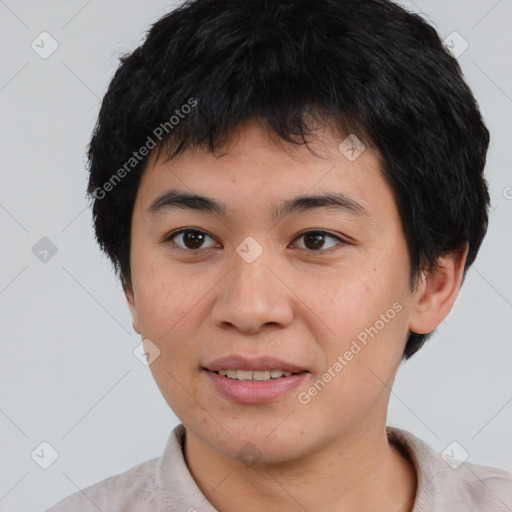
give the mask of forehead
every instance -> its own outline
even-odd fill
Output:
[[[353,136],[348,140],[329,132],[320,132],[311,142],[309,150],[304,144],[292,144],[278,139],[255,123],[248,123],[234,134],[227,143],[214,154],[197,147],[188,149],[172,160],[168,160],[165,150],[158,155],[154,152],[150,156],[139,187],[136,206],[148,213],[155,213],[155,203],[169,192],[212,199],[211,204],[203,209],[227,216],[232,211],[247,210],[253,208],[259,212],[266,210],[269,216],[276,217],[285,212],[298,197],[324,196],[329,195],[346,202],[346,211],[365,213],[371,216],[386,206],[386,201],[392,201],[386,207],[394,206],[393,194],[380,172],[380,157]],[[353,158],[355,150],[357,158]]]

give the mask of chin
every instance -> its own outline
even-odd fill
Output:
[[[280,423],[287,415],[283,415],[278,421],[274,416],[271,421],[266,421],[254,428],[254,421],[248,422],[241,422],[231,428],[226,424],[226,428],[232,436],[226,435],[225,439],[226,443],[215,448],[229,456],[250,465],[256,463],[280,463],[293,460],[304,454],[306,450],[304,434],[304,429],[291,428],[286,425],[286,421]]]

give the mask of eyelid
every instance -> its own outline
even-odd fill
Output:
[[[172,242],[174,238],[187,231],[198,232],[207,236],[215,240],[217,240],[214,237],[204,230],[200,228],[196,228],[192,226],[181,228],[170,233],[164,237],[163,242],[165,244]],[[191,249],[187,249],[179,246],[177,244],[177,249],[189,253],[199,253],[202,251],[212,249],[212,247],[206,248],[200,248],[195,250]]]
[[[301,251],[305,251],[311,254],[324,254],[330,252],[331,249],[335,249],[339,245],[349,245],[351,242],[338,234],[333,233],[327,230],[318,228],[309,228],[301,232],[294,237],[292,242],[294,242],[298,239],[310,233],[320,233],[327,237],[330,237],[338,240],[339,242],[336,246],[326,249],[314,250],[299,248]],[[164,237],[163,243],[172,242],[175,237],[187,231],[198,232],[203,234],[215,240],[215,238],[203,229],[191,226],[189,227],[180,228],[170,233]],[[212,249],[212,247],[195,249],[188,249],[177,246],[177,249],[189,253],[201,253],[199,252]]]
[[[339,243],[332,247],[326,249],[314,250],[299,248],[300,250],[308,252],[310,254],[316,255],[316,254],[320,255],[329,253],[333,250],[335,250],[337,246],[342,245],[348,245],[351,243],[346,239],[338,234],[333,233],[327,230],[318,228],[311,228],[303,231],[296,235],[293,241],[295,241],[300,238],[308,234],[313,233],[318,233],[323,235],[327,237],[333,238],[339,241]]]

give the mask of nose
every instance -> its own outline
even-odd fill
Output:
[[[218,293],[212,313],[214,324],[222,328],[230,327],[249,334],[258,332],[266,328],[280,328],[285,327],[291,323],[294,313],[292,293],[283,282],[287,282],[285,277],[266,255],[265,251],[260,257],[250,264],[235,253],[233,259],[233,266],[223,279],[217,288]]]

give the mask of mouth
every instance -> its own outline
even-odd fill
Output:
[[[305,380],[310,372],[306,369],[297,365],[271,357],[261,357],[257,359],[251,359],[241,356],[230,356],[213,361],[201,369],[208,375],[215,390],[225,398],[237,403],[252,404],[276,401],[296,387]]]
[[[232,372],[224,376],[231,378],[242,378],[239,380],[253,380],[254,373],[256,381],[260,378],[263,380],[270,378],[279,378],[283,375],[277,375],[277,372],[288,374],[294,374],[308,371],[304,367],[270,356],[263,356],[256,358],[252,358],[240,355],[233,355],[217,359],[205,365],[204,369],[214,372]]]
[[[223,370],[225,369],[213,372],[220,376],[239,381],[250,381],[261,382],[273,379],[279,379],[284,377],[288,377],[304,372],[289,372],[282,370],[266,370],[256,371],[234,370]]]

